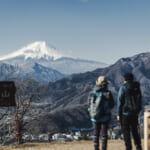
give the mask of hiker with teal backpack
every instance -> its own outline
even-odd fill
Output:
[[[102,150],[106,150],[107,148],[107,134],[108,126],[110,122],[111,118],[111,109],[112,109],[114,105],[114,101],[113,97],[111,93],[108,89],[108,83],[105,77],[104,76],[100,76],[96,81],[96,85],[93,90],[90,94],[89,99],[88,97],[89,102],[89,106],[88,110],[90,115],[94,130],[94,146],[95,150],[99,150],[99,143],[100,131],[102,135]]]

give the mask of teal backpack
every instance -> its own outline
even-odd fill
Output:
[[[106,119],[107,121],[107,116],[109,119],[108,115],[109,116],[111,112],[109,105],[109,103],[107,99],[105,99],[105,95],[104,97],[102,92],[98,92],[94,91],[90,98],[89,105],[89,113],[92,121],[102,121]]]
[[[103,116],[104,114],[104,109],[102,105],[102,92],[96,93],[98,92],[94,92],[90,100],[90,105],[89,109],[91,118],[96,119],[96,120]]]

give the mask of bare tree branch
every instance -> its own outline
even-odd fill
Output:
[[[0,120],[1,120],[6,116],[8,116],[8,112],[9,108],[4,108],[6,109],[5,112],[0,115]]]

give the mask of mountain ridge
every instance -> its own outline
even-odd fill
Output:
[[[130,72],[134,74],[136,80],[140,82],[142,94],[142,101],[143,109],[141,113],[143,116],[144,107],[150,104],[150,98],[149,100],[150,95],[149,90],[150,86],[150,78],[147,78],[148,75],[150,75],[150,53],[145,53],[144,55],[140,54],[132,57],[124,58],[119,59],[116,63],[108,67],[104,68],[97,69],[93,71],[80,74],[75,74],[70,76],[66,78],[61,79],[53,83],[49,83],[47,87],[47,91],[49,91],[49,101],[51,105],[45,107],[45,113],[41,114],[42,116],[37,117],[40,121],[39,125],[33,129],[35,133],[42,132],[54,132],[54,130],[57,132],[61,132],[62,128],[67,129],[72,126],[80,128],[84,127],[87,128],[91,126],[91,123],[89,118],[87,109],[88,107],[88,96],[91,91],[95,85],[95,82],[99,75],[104,75],[108,79],[109,85],[109,90],[111,90],[115,100],[115,106],[112,112],[112,124],[111,122],[112,127],[117,126],[116,114],[116,110],[117,96],[120,86],[124,83],[123,77],[125,73]],[[33,124],[33,126],[38,123],[34,120]],[[140,122],[143,122],[140,116]],[[42,126],[47,129],[48,130],[44,130]],[[64,120],[63,124],[61,120]]]
[[[25,65],[37,63],[44,66],[45,67],[54,69],[63,74],[70,74],[83,72],[90,71],[94,70],[94,69],[107,66],[107,64],[96,61],[85,60],[77,58],[73,58],[72,56],[68,56],[60,53],[56,48],[52,47],[47,47],[49,46],[45,43],[47,42],[34,42],[24,47],[17,51],[2,57],[0,57],[0,62],[3,62],[9,64],[14,65],[18,64],[21,68],[25,68],[27,66]]]
[[[18,78],[23,79],[27,79],[29,78],[42,83],[53,82],[67,76],[66,74],[63,74],[54,69],[45,67],[37,63],[33,64],[30,64],[23,68],[21,68],[16,65],[16,66],[9,64],[1,63],[0,61],[0,80],[5,80],[9,77],[10,80],[13,80]]]

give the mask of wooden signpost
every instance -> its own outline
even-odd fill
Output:
[[[144,113],[144,150],[150,150],[150,108],[148,109],[146,109]]]
[[[3,107],[16,106],[15,97],[16,89],[15,85],[13,81],[0,81],[0,107]]]

